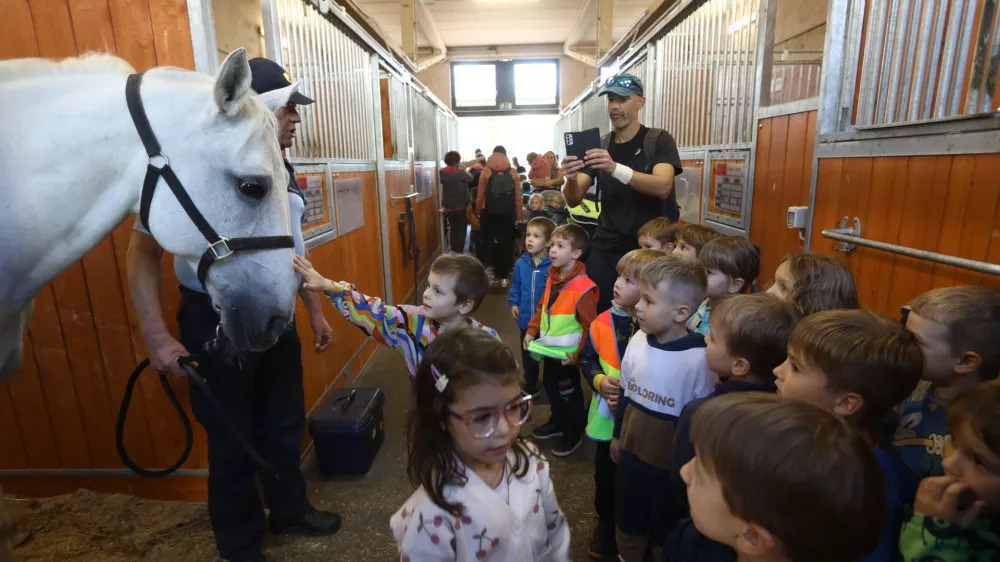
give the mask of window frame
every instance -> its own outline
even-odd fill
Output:
[[[527,58],[523,59],[462,61],[452,61],[450,66],[451,109],[458,116],[488,116],[538,114],[557,114],[561,106],[561,61],[557,58]],[[456,67],[467,65],[482,65],[493,64],[496,72],[496,82],[497,96],[495,104],[482,106],[462,107],[457,106],[455,92],[455,71]],[[516,101],[516,87],[514,73],[515,65],[530,63],[549,63],[555,65],[555,103],[542,105],[518,105]],[[510,104],[509,108],[501,108],[506,103]]]

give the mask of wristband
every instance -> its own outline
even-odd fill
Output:
[[[616,163],[616,169],[611,173],[612,177],[624,184],[628,185],[632,178],[634,173],[632,169],[620,163]]]

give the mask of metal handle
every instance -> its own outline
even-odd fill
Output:
[[[393,200],[403,200],[413,198],[415,198],[418,194],[417,192],[413,192],[403,196],[391,196],[390,199]]]
[[[918,259],[965,269],[981,273],[1000,276],[1000,265],[957,257],[898,245],[866,239],[853,235],[853,229],[831,229],[822,231],[822,237],[842,242],[854,249],[854,245],[861,246]]]

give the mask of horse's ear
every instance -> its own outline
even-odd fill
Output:
[[[237,114],[251,88],[251,73],[245,48],[241,47],[229,54],[222,64],[218,73],[214,90],[214,100],[220,111],[228,115],[233,116]]]

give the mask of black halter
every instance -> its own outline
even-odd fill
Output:
[[[294,248],[293,236],[275,236],[240,238],[226,238],[218,235],[200,212],[169,165],[169,160],[162,150],[152,130],[144,110],[140,93],[140,85],[143,73],[129,75],[126,86],[126,100],[130,114],[147,153],[147,169],[141,194],[140,219],[143,226],[149,231],[149,211],[154,192],[160,178],[163,178],[191,220],[207,240],[207,247],[200,260],[197,272],[199,280],[204,287],[208,269],[214,262],[226,259],[238,251]],[[152,160],[158,157],[165,161],[162,167],[153,166]]]

